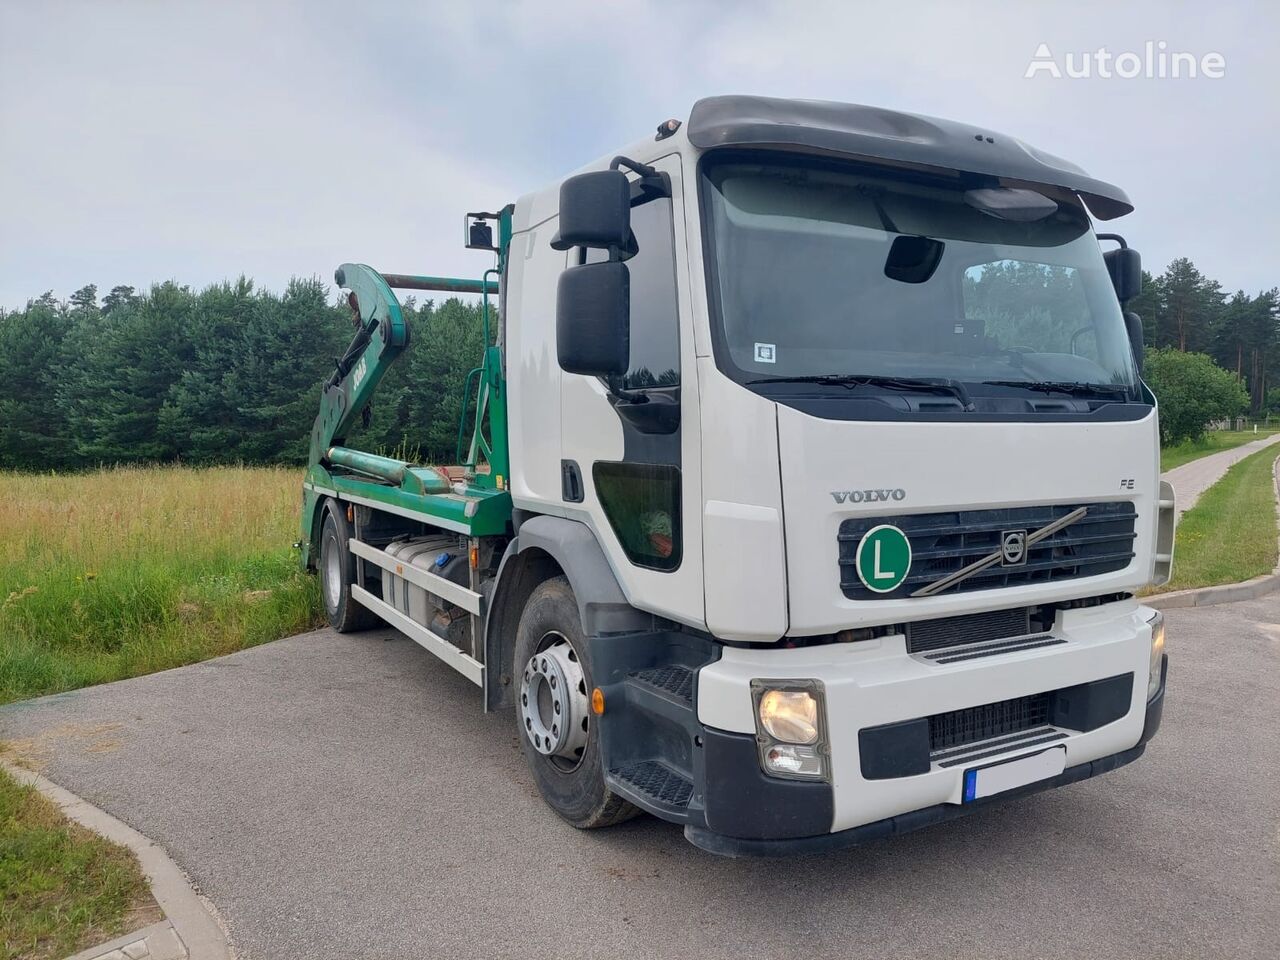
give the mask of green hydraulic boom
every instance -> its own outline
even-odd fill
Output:
[[[311,432],[308,470],[304,484],[301,549],[303,566],[313,565],[323,499],[332,497],[401,514],[421,515],[423,522],[474,537],[505,532],[510,521],[509,466],[505,388],[499,347],[493,341],[489,295],[498,293],[511,240],[511,206],[496,214],[468,215],[498,222],[498,247],[498,263],[479,280],[381,273],[363,264],[344,264],[334,273],[337,284],[347,291],[356,333],[323,386],[320,408]],[[446,465],[418,465],[345,447],[347,436],[361,423],[367,425],[370,400],[388,369],[409,345],[409,330],[393,288],[481,295],[484,353],[466,378],[459,428],[457,463]]]

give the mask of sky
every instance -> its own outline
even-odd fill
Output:
[[[0,0],[0,308],[16,308],[49,289],[62,299],[86,284],[147,286],[169,278],[196,288],[245,275],[276,291],[293,276],[330,278],[341,261],[367,262],[387,272],[478,276],[490,259],[463,249],[463,213],[496,208],[652,131],[662,119],[682,118],[700,96],[740,93],[863,103],[968,122],[1020,138],[1127,190],[1138,210],[1105,226],[1123,233],[1153,272],[1184,255],[1231,292],[1280,286],[1280,193],[1273,178],[1280,147],[1280,74],[1271,60],[1280,14],[1276,3],[1010,2],[605,2],[244,2]],[[1042,43],[1065,73],[1066,58],[1099,50],[1142,53],[1148,41],[1174,51],[1222,56],[1221,78],[1053,77],[1044,69],[1025,76]]]

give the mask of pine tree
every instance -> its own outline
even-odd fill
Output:
[[[73,309],[80,310],[97,310],[97,286],[89,283],[72,294],[70,301]]]
[[[22,310],[0,315],[0,467],[43,468],[69,466],[75,455],[68,447],[68,433],[66,421],[55,399],[55,387],[60,376],[63,343],[73,323],[67,311],[48,294]]]
[[[107,313],[119,308],[136,304],[140,298],[136,296],[134,286],[115,286],[103,299],[102,312]]]
[[[311,426],[316,415],[322,381],[332,372],[332,357],[345,347],[343,326],[346,310],[326,305],[325,287],[316,279],[291,281],[282,299],[260,294],[256,299],[252,323],[244,325],[238,339],[238,350],[224,382],[229,395],[235,398],[240,434],[236,448],[238,458],[250,462],[300,462],[306,459]]]
[[[75,368],[60,386],[59,403],[64,412],[79,461],[86,464],[172,460],[179,451],[160,429],[160,411],[183,372],[191,363],[193,351],[186,334],[193,298],[188,288],[169,282],[152,287],[149,296],[119,303],[96,319],[75,325],[71,346],[75,357]]]
[[[243,276],[234,284],[224,283],[206,288],[192,299],[183,334],[189,356],[158,413],[158,428],[165,444],[180,458],[200,463],[236,460],[247,428],[237,411],[244,398],[227,381],[243,352],[246,329],[256,324],[260,305],[251,282]]]
[[[1204,351],[1212,346],[1213,330],[1222,311],[1224,296],[1219,283],[1205,278],[1188,258],[1178,258],[1171,262],[1163,277],[1163,310],[1157,330],[1157,346],[1173,346],[1182,351]]]

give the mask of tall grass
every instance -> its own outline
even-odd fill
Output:
[[[291,545],[297,538],[301,471],[284,468],[194,468],[169,466],[116,468],[75,475],[25,475],[0,473],[0,703],[166,669],[287,635],[318,623],[320,609],[315,582],[300,572]]]

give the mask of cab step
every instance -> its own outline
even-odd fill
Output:
[[[642,670],[630,673],[627,680],[635,685],[648,688],[672,699],[686,706],[692,707],[694,671],[688,667],[681,665],[666,665]]]
[[[698,671],[718,654],[717,648],[703,638],[666,630],[591,639],[592,672],[603,693],[605,706],[600,725],[605,778],[611,790],[647,812],[676,823],[703,823],[703,729],[696,715]]]
[[[655,808],[673,814],[685,813],[693,793],[693,783],[683,774],[659,760],[640,760],[610,771],[610,775],[627,793],[645,801],[642,805],[649,809]]]

